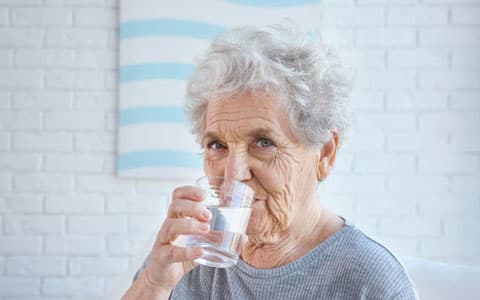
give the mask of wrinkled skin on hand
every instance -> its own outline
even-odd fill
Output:
[[[178,244],[178,241],[181,236],[188,234],[208,234],[209,230],[209,221],[212,215],[202,203],[204,196],[203,192],[199,187],[191,186],[183,186],[175,189],[172,195],[172,202],[167,213],[167,217],[163,223],[157,237],[151,252],[149,262],[143,274],[148,284],[157,287],[161,287],[167,290],[173,289],[183,275],[197,265],[192,261],[202,255],[201,248],[185,248]]]

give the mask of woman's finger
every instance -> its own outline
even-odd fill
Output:
[[[203,222],[199,222],[198,220],[191,218],[176,219],[175,217],[166,219],[161,228],[157,237],[157,241],[161,244],[170,244],[178,235],[187,234],[203,234],[207,233],[210,229],[210,224]]]
[[[182,186],[175,189],[172,194],[172,202],[173,202],[179,199],[188,199],[194,201],[200,202],[204,199],[205,195],[204,191],[200,188],[196,186]]]
[[[196,259],[202,256],[202,249],[198,247],[187,248],[170,245],[162,245],[152,251],[152,255],[155,255],[156,257],[155,261],[163,265],[179,262],[191,261]]]
[[[211,212],[203,204],[189,200],[185,199],[178,199],[170,205],[167,216],[170,218],[177,218],[192,217],[202,221],[208,221],[211,217]]]

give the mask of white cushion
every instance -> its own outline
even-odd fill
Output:
[[[403,262],[417,288],[421,300],[449,300],[456,299],[469,300],[480,299],[480,267],[466,266],[437,262],[416,258],[404,258]]]

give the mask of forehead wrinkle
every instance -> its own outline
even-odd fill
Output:
[[[245,129],[239,133],[253,137],[258,137],[263,134],[258,129],[267,129],[263,131],[264,138],[271,138],[283,140],[282,144],[293,142],[298,142],[297,138],[292,130],[287,112],[272,99],[259,99],[251,96],[246,98],[244,104],[241,97],[235,97],[210,102],[207,107],[204,122],[204,138],[210,131],[214,137],[219,139],[228,134],[233,128],[238,129],[238,128]],[[268,135],[268,130],[272,133]]]
[[[289,129],[278,123],[278,119],[269,118],[262,116],[249,116],[246,118],[241,119],[235,118],[224,118],[210,121],[205,127],[206,131],[202,140],[202,142],[209,138],[222,140],[230,142],[234,142],[235,139],[250,142],[256,138],[260,137],[273,139],[277,144],[279,146],[285,147],[295,140]],[[261,122],[256,122],[253,127],[254,122],[248,120],[261,120]]]
[[[234,127],[246,127],[239,124],[238,123],[243,121],[260,120],[263,122],[255,127],[260,128],[271,128],[280,127],[276,121],[261,115],[249,116],[250,115],[233,117],[230,113],[227,117],[218,118],[212,117],[208,118],[206,123],[206,127],[221,127],[217,124],[222,122],[227,123],[236,123]],[[251,125],[251,122],[247,123]]]
[[[221,109],[215,110],[212,113],[212,109],[208,110],[206,115],[208,119],[229,119],[229,117],[240,118],[244,115],[245,115],[250,118],[257,118],[257,117],[261,118],[265,115],[268,114],[269,110],[265,109],[257,109],[256,107],[252,107],[254,113],[257,113],[254,115],[252,115],[252,111],[248,110],[242,110],[234,109],[228,110],[224,105]]]

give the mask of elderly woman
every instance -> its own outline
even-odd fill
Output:
[[[201,190],[192,186],[179,187],[173,193],[168,215],[159,232],[147,263],[125,295],[123,299],[265,299],[417,299],[416,292],[404,268],[386,248],[368,237],[352,224],[325,208],[316,193],[317,184],[327,178],[334,165],[337,152],[349,126],[349,86],[336,57],[331,49],[288,26],[279,25],[264,28],[242,27],[227,31],[215,39],[189,80],[186,107],[193,129],[204,151],[204,165],[206,175],[232,177],[252,187],[256,196],[247,230],[248,240],[243,244],[240,261],[234,267],[216,268],[193,264],[193,260],[202,256],[202,249],[178,247],[175,242],[180,235],[208,233],[211,214],[202,203],[203,197]]]

